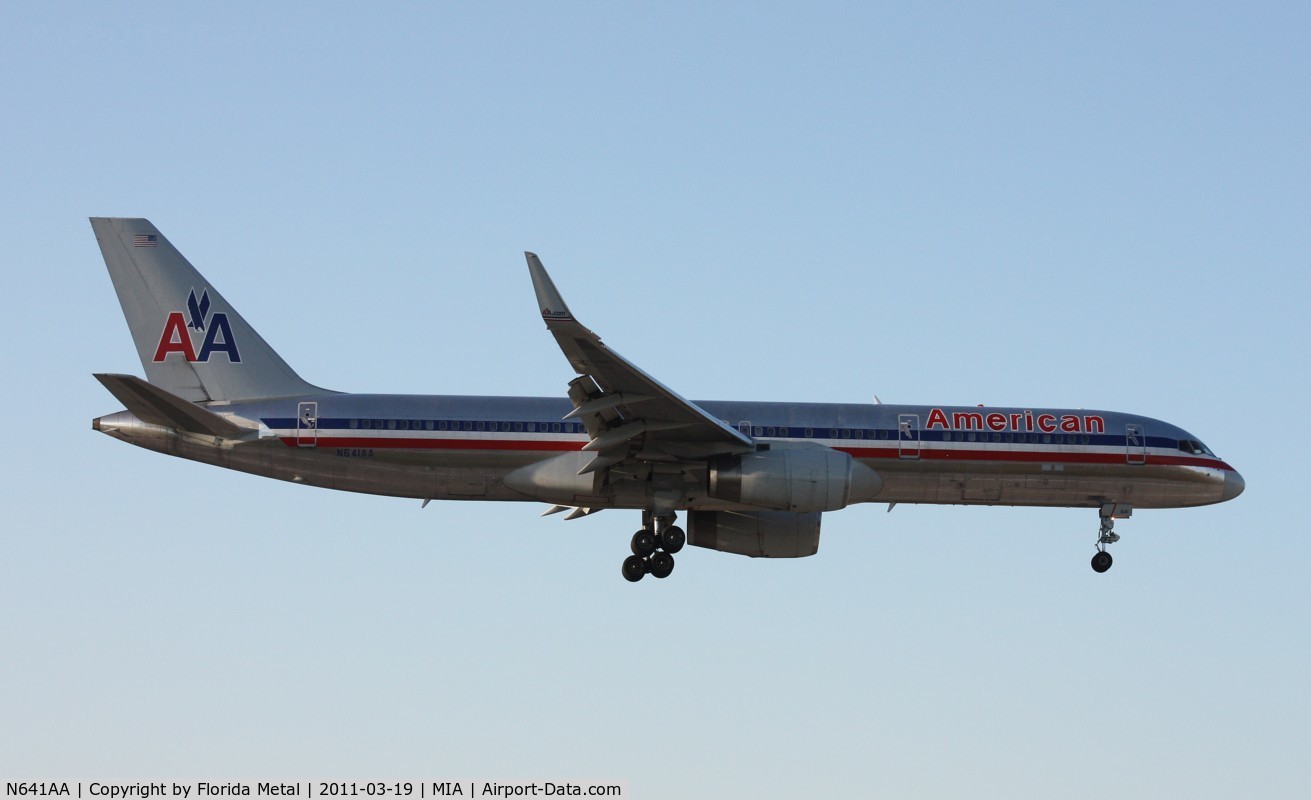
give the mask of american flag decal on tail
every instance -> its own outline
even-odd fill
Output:
[[[157,235],[153,234],[133,234],[132,246],[137,247],[157,247]]]

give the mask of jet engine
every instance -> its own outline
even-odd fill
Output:
[[[762,450],[747,454],[719,457],[710,461],[708,494],[716,499],[774,510],[801,513],[831,511],[843,508],[852,500],[853,462],[849,454],[825,447],[799,447]],[[882,488],[882,482],[877,473],[861,464],[854,464],[859,473],[858,499],[864,500]]]
[[[753,557],[780,558],[794,558],[814,555],[818,551],[821,519],[821,514],[817,512],[799,514],[779,511],[749,512],[721,511],[693,511],[688,514],[687,542],[696,546]]]

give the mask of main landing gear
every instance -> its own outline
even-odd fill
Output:
[[[622,566],[622,574],[629,582],[638,582],[648,573],[659,579],[667,578],[672,572],[675,565],[673,555],[682,549],[686,541],[685,531],[675,525],[675,516],[655,517],[649,511],[643,514],[643,527],[634,534],[631,541],[632,555],[625,559]]]
[[[1091,559],[1091,565],[1093,570],[1098,573],[1103,573],[1109,570],[1114,562],[1110,553],[1105,550],[1107,546],[1120,540],[1120,536],[1113,532],[1114,520],[1118,518],[1129,518],[1132,513],[1132,506],[1128,504],[1107,503],[1102,505],[1099,512],[1100,520],[1099,538],[1096,543],[1097,551]]]

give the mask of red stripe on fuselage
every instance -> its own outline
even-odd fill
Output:
[[[321,448],[417,449],[446,450],[468,450],[569,451],[580,450],[585,443],[553,440],[456,439],[328,437],[320,436],[314,446]],[[291,447],[300,446],[297,437],[280,437],[281,441]]]
[[[566,452],[580,450],[585,443],[580,441],[501,439],[365,438],[320,436],[314,446],[321,448],[343,448],[510,451],[543,452]],[[1097,464],[1119,465],[1128,463],[1124,452],[1075,452],[1008,450],[970,450],[921,448],[918,460],[974,462]],[[1186,456],[1167,456],[1148,453],[1147,463],[1152,465],[1193,466],[1236,471],[1223,461]],[[896,460],[917,460],[913,457],[902,459],[898,448],[835,447],[857,459]],[[289,447],[301,446],[296,437],[279,437]]]
[[[951,450],[926,448],[919,451],[918,460],[989,462],[1120,464],[1128,464],[1125,452],[1068,452],[1046,451],[990,450]],[[1173,465],[1206,467],[1234,471],[1232,467],[1222,461],[1205,459],[1188,456],[1172,456],[1148,454],[1147,463],[1154,465]],[[865,448],[837,447],[836,450],[848,453],[854,458],[867,459],[902,459],[898,448]],[[912,456],[903,460],[917,460]]]

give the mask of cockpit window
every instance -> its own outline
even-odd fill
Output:
[[[1196,440],[1179,440],[1179,449],[1187,453],[1194,455],[1204,455],[1212,457],[1216,457],[1214,453],[1202,443]]]

